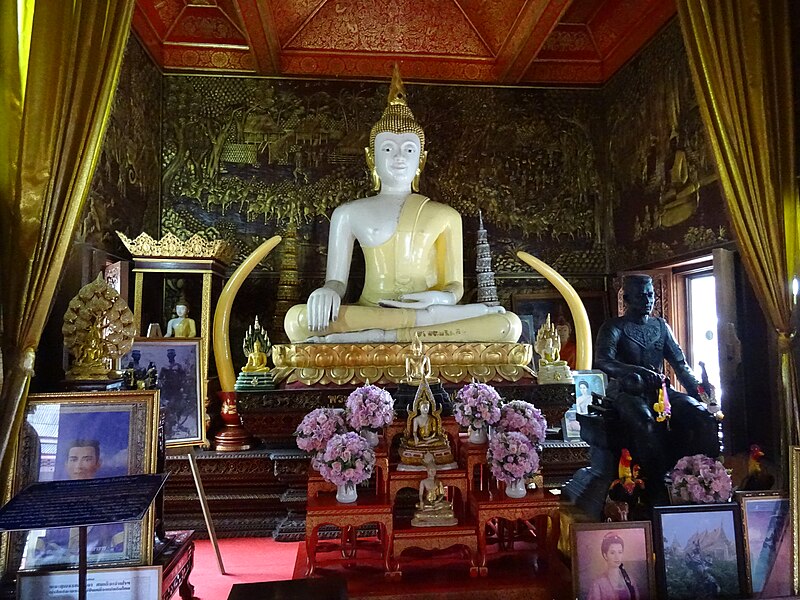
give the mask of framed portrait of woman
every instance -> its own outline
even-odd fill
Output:
[[[571,541],[573,596],[579,600],[617,600],[623,597],[635,598],[639,600],[656,600],[656,594],[652,546],[651,528],[649,520],[611,523],[572,523],[571,528]]]

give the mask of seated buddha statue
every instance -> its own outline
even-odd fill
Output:
[[[551,317],[548,313],[545,323],[537,331],[534,348],[540,357],[537,374],[537,380],[538,384],[569,383],[573,381],[568,363],[560,357],[561,340],[556,327],[551,321]]]
[[[421,470],[424,466],[424,459],[429,453],[433,458],[435,464],[442,468],[454,468],[453,456],[448,437],[442,428],[441,413],[441,408],[437,406],[427,381],[423,379],[420,384],[412,406],[408,407],[408,416],[403,438],[400,443],[399,452],[401,464],[398,470]]]
[[[461,217],[454,209],[417,193],[419,176],[426,162],[425,135],[406,103],[403,85],[396,67],[387,106],[381,118],[371,129],[370,145],[365,151],[378,194],[346,203],[336,208],[331,217],[325,284],[311,293],[306,304],[293,306],[287,313],[284,324],[290,342],[329,343],[411,342],[415,335],[440,342],[517,342],[521,333],[521,323],[518,317],[500,307],[477,303],[458,305],[464,291]],[[365,260],[364,288],[356,305],[343,305],[355,241],[361,246]]]
[[[436,478],[437,466],[432,454],[426,453],[423,459],[427,477],[421,480],[419,486],[419,500],[411,524],[416,527],[441,526],[450,526],[458,523],[453,510],[452,502],[447,501],[446,488],[441,481]]]
[[[246,373],[261,372],[267,372],[270,370],[267,362],[267,354],[263,352],[260,340],[254,340],[251,352],[249,352],[246,365],[242,367],[241,371]]]

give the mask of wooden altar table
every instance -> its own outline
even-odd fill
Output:
[[[476,560],[478,556],[478,546],[475,525],[470,523],[444,527],[412,527],[401,529],[395,529],[392,544],[392,554],[394,561],[394,567],[393,576],[403,576],[400,564],[400,555],[407,549],[416,548],[428,551],[445,550],[456,547],[466,549],[470,564],[470,576],[476,576],[480,573]],[[430,558],[426,557],[424,560],[429,562]]]
[[[536,520],[536,533],[538,540],[543,541],[548,564],[552,564],[560,531],[559,510],[559,498],[540,487],[520,499],[508,498],[503,491],[495,490],[472,490],[469,501],[470,512],[477,525],[479,559],[478,563],[480,576],[488,575],[486,544],[486,526],[493,519],[501,519],[514,522],[521,520],[525,521]],[[501,548],[510,543],[505,537],[509,528],[501,526],[498,531]]]
[[[378,536],[381,562],[386,573],[392,573],[391,556],[391,543],[393,532],[392,505],[384,495],[376,496],[364,494],[359,496],[355,503],[345,504],[337,502],[333,495],[324,494],[316,497],[309,497],[307,502],[306,527],[307,576],[312,576],[317,565],[317,552],[336,549],[341,551],[341,558],[327,560],[340,563],[354,563],[358,549],[358,542],[356,538],[356,530],[360,526],[375,522],[378,526]],[[340,544],[329,543],[319,544],[318,535],[321,525],[332,525],[341,529]],[[366,559],[358,558],[359,563]]]

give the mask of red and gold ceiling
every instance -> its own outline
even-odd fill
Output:
[[[405,80],[494,84],[516,84],[601,85],[643,47],[676,12],[674,0],[137,0],[132,28],[164,72],[209,72],[329,78],[387,78],[394,62],[399,63]]]

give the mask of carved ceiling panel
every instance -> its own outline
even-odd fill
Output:
[[[406,80],[535,85],[539,84],[602,85],[675,15],[675,0],[430,0],[423,2],[417,0],[137,0],[132,29],[164,72],[211,72],[331,78],[386,78],[397,61]]]

